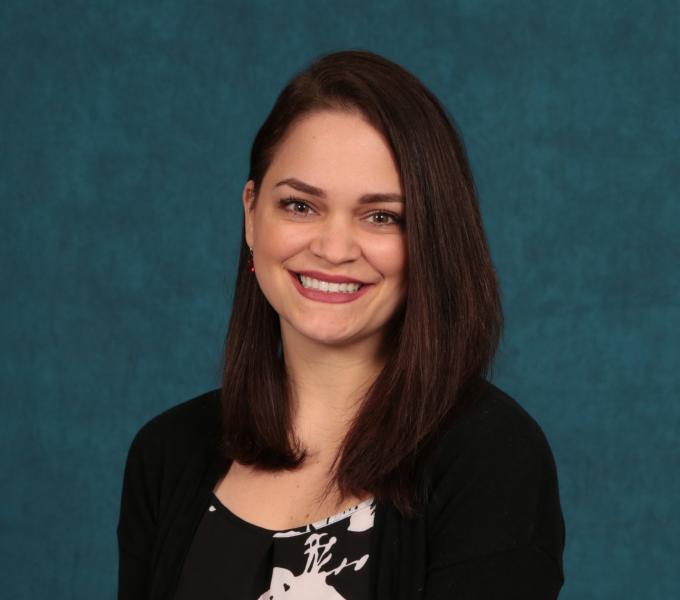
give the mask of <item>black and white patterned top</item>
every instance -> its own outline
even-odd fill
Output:
[[[298,528],[282,531],[269,530],[247,522],[230,511],[213,494],[208,508],[200,521],[183,567],[175,600],[279,600],[283,598],[294,600],[368,600],[372,598],[373,572],[377,557],[371,556],[371,540],[375,511],[375,500],[370,498],[353,507],[321,520]]]

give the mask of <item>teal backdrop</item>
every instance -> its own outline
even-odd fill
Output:
[[[555,454],[567,531],[563,599],[680,599],[680,381],[680,77],[680,3],[658,1],[493,1],[411,2],[114,0],[92,1],[4,0],[0,5],[0,162],[1,442],[0,596],[10,599],[114,599],[117,562],[115,533],[124,460],[131,438],[143,422],[161,410],[219,385],[219,360],[226,329],[242,223],[240,197],[252,138],[286,80],[321,52],[361,47],[381,53],[416,73],[446,105],[463,133],[479,188],[483,216],[502,285],[507,327],[492,380],[516,398],[544,428]]]

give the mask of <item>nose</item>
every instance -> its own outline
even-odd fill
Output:
[[[336,218],[325,219],[319,226],[310,243],[310,251],[316,256],[334,264],[357,260],[361,254],[361,249],[350,217],[336,214]]]

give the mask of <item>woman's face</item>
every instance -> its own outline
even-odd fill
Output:
[[[381,134],[356,113],[329,110],[311,113],[293,125],[278,148],[264,177],[254,207],[251,194],[254,182],[248,181],[243,192],[247,244],[253,248],[255,271],[262,292],[279,315],[284,339],[292,340],[299,336],[324,344],[341,345],[374,339],[379,344],[386,324],[405,299],[407,280],[406,243],[403,223],[404,209],[399,176],[389,148]]]

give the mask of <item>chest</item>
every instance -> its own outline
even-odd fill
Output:
[[[309,467],[293,472],[287,471],[274,473],[254,470],[249,467],[233,462],[227,473],[216,485],[214,493],[223,505],[240,518],[257,526],[273,530],[281,530],[294,528],[323,519],[358,504],[369,496],[355,496],[342,498],[335,488],[327,498],[321,497],[329,479],[327,470],[322,467]]]
[[[204,470],[204,464],[197,462],[194,469],[187,469],[187,480],[181,481],[177,488],[180,492],[164,499],[148,582],[149,600],[163,600],[172,597],[187,553],[204,512],[208,509],[212,492],[230,491],[218,498],[233,512],[244,519],[268,529],[282,530],[296,528],[302,523],[313,522],[338,511],[330,510],[324,514],[312,514],[313,507],[306,506],[303,511],[293,511],[295,503],[287,500],[286,493],[304,490],[301,481],[284,481],[287,492],[262,478],[251,479],[235,469],[224,476],[225,467],[220,460],[216,462],[199,481],[188,477]],[[390,504],[379,503],[375,511],[375,548],[372,553],[380,563],[375,567],[378,574],[376,599],[411,600],[421,597],[425,573],[426,548],[423,544],[425,527],[419,520],[403,519]],[[253,485],[230,486],[232,480],[238,483],[241,479]],[[254,498],[254,506],[247,505],[248,497]],[[347,501],[346,505],[356,505],[357,501]],[[307,483],[312,484],[319,477],[314,477]],[[286,520],[285,514],[294,516]],[[309,514],[311,519],[301,516]]]

